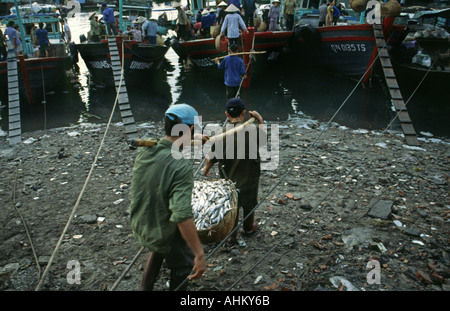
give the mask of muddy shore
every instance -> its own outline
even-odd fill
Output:
[[[208,269],[202,279],[190,283],[190,290],[303,291],[334,291],[345,290],[382,291],[445,291],[450,289],[449,203],[449,141],[420,134],[420,148],[407,146],[401,134],[348,129],[334,124],[324,132],[323,126],[312,120],[306,122],[293,119],[277,123],[280,134],[278,166],[274,169],[262,171],[259,196],[265,199],[255,212],[260,231],[250,237],[240,236],[239,245],[230,246],[204,245],[207,254],[215,253],[208,259]],[[10,147],[6,137],[0,137],[0,198],[1,202],[0,217],[0,290],[33,290],[45,268],[81,192],[105,131],[105,125],[84,124],[71,127],[24,133],[20,146]],[[115,124],[110,127],[95,167],[79,203],[78,208],[44,281],[42,291],[108,291],[127,268],[141,247],[133,238],[129,223],[128,209],[135,149],[129,147],[123,126]],[[122,291],[138,291],[146,256],[144,251],[116,289]],[[162,123],[139,123],[140,136],[161,137]],[[155,289],[166,292],[169,275],[164,267]],[[79,264],[80,282],[73,278],[75,265],[67,264]],[[211,178],[216,178],[217,168],[213,168]],[[195,170],[200,161],[196,159],[193,164]]]

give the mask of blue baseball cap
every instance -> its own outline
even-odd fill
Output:
[[[180,119],[182,124],[186,124],[191,125],[198,124],[198,118],[194,117],[198,117],[198,113],[192,106],[185,104],[177,104],[168,108],[165,113],[165,116],[169,117],[171,120],[175,120],[174,115]]]

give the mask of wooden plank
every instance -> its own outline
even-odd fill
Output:
[[[124,110],[131,109],[131,105],[128,103],[126,104],[121,104],[120,106],[120,110]]]
[[[400,87],[399,86],[397,80],[394,78],[390,78],[386,77],[386,79],[385,77],[386,83],[388,87],[388,88],[392,88],[396,89]]]
[[[10,94],[12,95],[8,95],[8,101],[11,102],[18,101],[20,99],[20,95],[18,94]]]
[[[20,103],[19,100],[15,100],[17,101],[12,101],[8,103],[10,109],[18,108],[20,107]]]
[[[407,110],[403,100],[393,100],[393,103],[394,107],[397,111],[402,110]]]
[[[404,110],[399,110],[397,114],[398,118],[401,123],[410,123],[412,122],[409,116],[409,114],[408,112]]]
[[[391,93],[391,98],[395,100],[398,100],[403,99],[402,95],[399,89],[389,89],[390,95]],[[405,108],[406,110],[406,107]]]
[[[130,117],[130,116],[132,117],[133,115],[131,110],[122,110],[120,111],[122,118],[126,117]]]
[[[124,103],[128,103],[129,101],[129,99],[127,93],[122,93],[118,95],[118,101],[120,104]]]
[[[13,122],[9,124],[9,128],[10,132],[12,130],[20,129],[21,127],[21,126],[20,122]]]
[[[20,122],[21,118],[20,119],[20,114],[16,114],[14,115],[10,115],[9,118],[9,122],[11,123]]]
[[[14,81],[16,82],[9,82],[8,85],[8,90],[9,88],[8,93],[10,94],[14,94],[19,92],[18,89],[19,85],[18,81]],[[13,92],[14,91],[16,92]]]
[[[396,76],[393,70],[393,68],[383,68],[384,74],[386,78],[396,78]]]
[[[380,58],[380,61],[383,68],[392,68],[392,64],[389,58]]]
[[[401,123],[401,127],[405,135],[416,135],[416,133],[412,124],[410,123]]]
[[[11,108],[10,106],[9,111],[9,116],[20,114],[20,107],[18,106],[14,108]]]
[[[9,137],[11,137],[20,136],[21,134],[21,130],[19,127],[18,129],[10,130],[9,133]]]
[[[390,56],[386,49],[380,49],[379,52],[380,57],[389,58]]]
[[[122,117],[123,123],[127,125],[132,124],[136,123],[135,122],[134,117]]]
[[[419,140],[418,140],[416,135],[405,135],[405,139],[407,144],[411,146],[420,146],[420,144]]]

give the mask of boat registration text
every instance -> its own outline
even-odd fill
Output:
[[[331,44],[330,46],[333,51],[333,52],[337,53],[342,52],[365,52],[366,50],[366,45],[364,44]]]
[[[149,69],[152,67],[153,63],[144,62],[132,61],[129,67],[129,69],[142,70]],[[89,63],[92,68],[97,69],[107,69],[111,68],[111,65],[105,60],[101,61],[90,61]]]

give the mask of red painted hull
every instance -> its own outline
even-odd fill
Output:
[[[315,28],[307,26],[296,29],[296,35],[297,43],[296,52],[301,60],[306,63],[312,65],[337,73],[357,78],[370,75],[373,66],[371,66],[377,55],[377,49],[372,25],[368,24],[360,24],[356,25],[343,25]],[[404,28],[395,26],[392,31],[387,34],[387,43],[386,47],[388,50],[393,46],[400,43]]]

